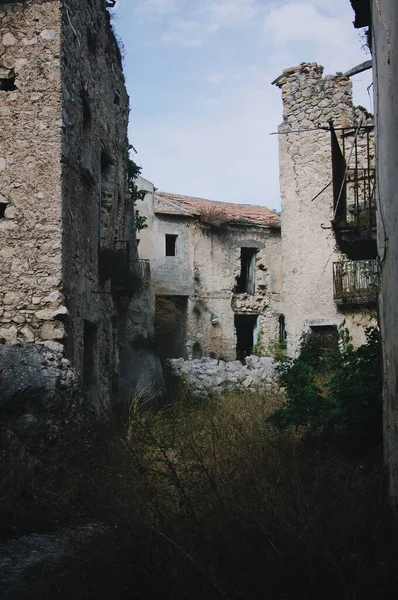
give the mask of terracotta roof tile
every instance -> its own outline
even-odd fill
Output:
[[[156,192],[154,197],[158,199],[157,207],[155,202],[155,214],[167,214],[196,217],[202,214],[206,216],[213,214],[221,220],[241,222],[257,225],[267,226],[273,228],[280,228],[280,216],[265,207],[256,205],[240,204],[228,203],[181,195],[162,192]]]

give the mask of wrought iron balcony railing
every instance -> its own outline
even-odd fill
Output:
[[[373,125],[367,125],[339,130],[339,139],[331,123],[332,160],[333,178],[333,218],[332,223],[338,246],[351,259],[372,258],[376,257],[376,234],[375,172],[374,155]]]
[[[376,302],[379,289],[379,284],[380,276],[379,267],[376,260],[345,261],[337,262],[333,263],[334,301],[339,305],[366,304],[372,304]]]
[[[150,262],[149,260],[145,259],[140,259],[140,270],[141,278],[144,279],[149,279],[151,275]]]

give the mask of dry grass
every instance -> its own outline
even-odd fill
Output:
[[[378,449],[360,457],[324,442],[303,440],[299,435],[275,434],[267,424],[266,417],[282,400],[275,396],[248,393],[195,404],[184,398],[157,412],[141,409],[137,402],[133,406],[127,437],[108,439],[86,479],[80,478],[79,500],[73,503],[73,510],[87,518],[101,518],[114,524],[114,533],[105,539],[100,538],[83,553],[43,573],[32,573],[23,598],[125,598],[256,599],[266,597],[273,599],[341,599],[391,598],[397,584],[395,542],[384,506]],[[78,506],[84,494],[83,509]]]

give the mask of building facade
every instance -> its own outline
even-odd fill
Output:
[[[374,167],[373,131],[371,115],[352,105],[352,86],[349,77],[343,75],[323,76],[323,68],[315,63],[304,63],[286,70],[273,83],[282,90],[283,122],[279,127],[280,185],[282,204],[283,309],[285,317],[288,353],[293,356],[298,350],[302,333],[327,333],[344,323],[348,328],[356,346],[365,342],[365,327],[375,322],[377,294],[377,266],[374,261],[375,253],[363,256],[363,260],[353,260],[355,256],[349,256],[351,246],[346,244],[344,255],[336,245],[336,227],[342,208],[350,207],[349,217],[341,228],[343,232],[351,231],[351,222],[362,209],[355,204],[358,191],[365,184],[363,172],[359,181],[349,175],[347,180],[335,181],[332,155],[339,154],[342,141],[355,165],[371,162],[370,172]],[[370,185],[370,181],[366,180],[366,190]]]
[[[147,217],[148,227],[139,234],[139,250],[141,258],[150,260],[156,307],[155,325],[163,355],[170,357],[198,358],[208,356],[230,360],[244,357],[257,350],[263,354],[272,351],[272,345],[279,340],[281,323],[280,298],[282,292],[280,238],[280,224],[278,215],[264,207],[223,203],[190,197],[156,192],[149,182],[141,179],[140,186],[148,191],[144,204],[139,207],[140,214]],[[162,349],[162,340],[167,341]]]
[[[129,108],[119,48],[112,30],[106,1],[54,0],[33,0],[29,2],[1,3],[0,132],[0,336],[2,343],[58,343],[76,371],[98,414],[106,411],[117,396],[122,381],[125,388],[129,387],[131,365],[129,356],[122,357],[131,345],[129,326],[131,313],[145,313],[145,298],[141,295],[137,308],[137,294],[142,288],[134,228],[134,208],[128,198],[126,172],[128,153],[127,129]],[[145,314],[141,314],[135,332],[150,326]]]
[[[395,0],[350,0],[355,12],[355,28],[367,27],[369,40],[373,57],[374,98],[376,135],[376,186],[378,254],[381,273],[381,282],[379,300],[379,309],[383,351],[384,375],[384,452],[388,475],[390,499],[396,510],[398,506],[398,338],[397,334],[398,314],[398,241],[397,237],[398,205],[397,199],[398,181],[397,159],[398,149],[396,132],[398,125],[398,108],[396,100],[396,91],[398,87],[398,64],[395,47],[398,42],[398,6]]]

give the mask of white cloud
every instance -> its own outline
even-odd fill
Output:
[[[141,14],[149,14],[147,15],[156,14],[154,15],[163,14],[169,14],[174,13],[178,11],[180,7],[180,0],[141,0],[138,5],[136,9],[136,13]]]
[[[131,124],[130,135],[139,152],[137,158],[143,166],[143,176],[153,181],[156,186],[162,190],[233,202],[260,204],[275,208],[279,207],[277,136],[268,135],[275,129],[274,114],[280,109],[280,90],[269,93],[268,85],[260,81],[261,77],[258,73],[254,83],[241,86],[238,93],[231,98],[229,103],[222,102],[209,114],[196,109],[196,114],[168,121],[160,116],[157,120]]]
[[[161,42],[169,44],[170,43],[178,44],[182,46],[198,46],[202,44],[206,36],[215,33],[218,29],[217,25],[211,24],[203,24],[200,20],[176,19],[172,23],[171,28],[162,35]]]
[[[345,71],[364,59],[364,54],[356,41],[351,22],[344,17],[327,15],[319,8],[321,4],[320,0],[313,0],[305,2],[291,1],[271,11],[266,18],[264,26],[267,41],[274,44],[276,51],[283,51],[295,56],[295,62],[308,60],[320,63],[333,71]],[[303,55],[298,57],[298,51]]]

